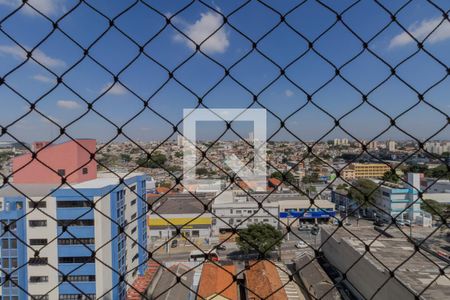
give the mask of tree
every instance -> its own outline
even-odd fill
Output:
[[[126,153],[124,153],[120,154],[120,156],[121,160],[125,162],[129,162],[131,161],[131,157],[130,155]]]
[[[450,205],[440,203],[434,200],[428,199],[424,199],[422,204],[421,202],[421,209],[429,213],[435,217],[438,218],[442,217],[447,218],[448,218],[450,210]]]
[[[283,182],[287,182],[293,185],[295,185],[295,178],[293,174],[289,172],[285,172],[275,171],[277,172],[273,172],[271,175],[272,178],[275,178]],[[284,180],[283,178],[283,174],[285,178]]]
[[[200,167],[198,168],[196,168],[196,174],[199,176],[204,176],[208,175],[208,170],[206,168]]]
[[[306,175],[302,178],[302,182],[306,184],[311,183],[318,182],[319,180],[319,175],[317,173],[313,173],[310,175]]]
[[[378,193],[378,185],[374,182],[368,179],[358,179],[349,190],[348,194],[351,199],[362,205],[362,207],[366,207],[370,206],[370,203],[374,203],[376,193]],[[368,201],[365,201],[366,196],[368,197]]]
[[[446,165],[439,165],[439,166],[425,171],[425,176],[435,178],[439,178],[446,179],[444,178],[450,179],[450,173]]]
[[[388,182],[397,183],[399,182],[400,178],[396,173],[394,170],[388,170],[390,171],[386,171],[381,179]]]
[[[179,151],[178,150],[175,154],[175,157],[179,158],[183,157],[183,152]]]
[[[413,164],[407,167],[406,172],[413,173],[425,173],[428,169],[429,168],[425,165]]]
[[[246,253],[253,251],[257,251],[261,254],[264,254],[275,249],[276,248],[281,246],[283,236],[282,232],[277,229],[270,224],[262,223],[249,224],[247,228],[239,231],[239,235],[237,239],[237,244],[240,250]]]
[[[154,152],[150,157],[150,159],[145,156],[146,157],[140,157],[136,162],[138,165],[143,167],[150,168],[158,168],[162,167],[166,163],[167,159],[165,155],[159,152]]]

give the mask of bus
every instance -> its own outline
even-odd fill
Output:
[[[190,252],[190,253],[188,261],[193,261],[193,262],[197,261],[201,262],[206,260],[206,258],[211,261],[219,261],[219,258],[216,250],[208,250],[202,251],[198,250],[194,250]]]

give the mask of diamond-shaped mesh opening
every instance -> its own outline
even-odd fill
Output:
[[[323,0],[283,1],[158,1],[14,0],[0,2],[0,264],[0,294],[2,299],[330,299],[449,298],[450,212],[448,101],[450,6],[446,1],[327,1]],[[264,111],[265,127],[241,116],[257,111]],[[195,121],[191,134],[189,117],[200,111],[209,117]],[[255,178],[259,160],[264,160],[262,183]]]

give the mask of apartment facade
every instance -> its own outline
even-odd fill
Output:
[[[28,187],[22,184],[15,187],[32,197],[26,200],[24,196],[14,195],[15,190],[10,186],[0,189],[0,201],[1,205],[0,220],[10,224],[8,233],[1,237],[1,256],[2,266],[12,277],[15,281],[31,295],[38,296],[48,295],[49,299],[80,299],[87,294],[91,299],[103,297],[107,299],[125,299],[126,291],[128,287],[125,282],[119,282],[119,274],[124,274],[124,280],[131,284],[137,276],[145,273],[146,249],[147,242],[146,221],[145,186],[145,176],[139,173],[126,178],[122,185],[117,178],[109,177],[101,178],[67,187],[46,190],[47,186],[38,186]],[[4,284],[1,289],[2,299],[14,300],[19,299],[28,299],[28,295],[13,284]],[[119,233],[119,226],[123,227],[123,233]],[[91,208],[95,202],[95,210]]]
[[[147,176],[141,173],[125,174],[95,173],[95,179],[64,185],[47,183],[37,183],[40,177],[43,182],[52,181],[39,171],[36,178],[30,178],[33,183],[12,183],[0,187],[0,218],[3,234],[0,238],[0,258],[2,270],[0,295],[2,300],[43,299],[58,299],[63,300],[95,298],[124,300],[128,288],[138,276],[145,273],[147,257],[147,234],[146,217],[147,205],[145,201]],[[33,174],[33,170],[26,170],[26,174]],[[34,163],[25,168],[35,168]],[[60,168],[67,167],[61,162]]]

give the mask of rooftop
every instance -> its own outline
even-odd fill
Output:
[[[277,268],[272,262],[265,260],[256,261],[250,262],[250,266],[245,272],[246,282],[246,286],[248,290],[248,299],[284,300],[288,300],[286,293],[284,289],[278,273]]]
[[[220,299],[238,300],[238,289],[237,285],[235,281],[233,281],[233,276],[236,272],[236,267],[233,265],[228,265],[218,266],[214,264],[210,263],[205,263],[202,272],[198,292],[199,299],[209,299],[212,297],[216,297]]]
[[[387,237],[374,230],[373,227],[352,227],[351,234],[344,229],[334,227],[324,226],[323,228],[327,233],[335,231],[332,235],[332,239],[340,243],[345,243],[362,255],[368,260],[381,272],[388,272],[387,267],[390,271],[395,269],[395,278],[397,279],[417,294],[423,293],[423,298],[442,299],[450,299],[450,272],[447,261],[438,258],[422,249],[416,253],[413,246],[397,228],[387,231],[392,237]],[[366,253],[362,240],[366,244],[370,244],[370,253]],[[428,236],[424,231],[421,235]],[[440,275],[441,269],[444,274]],[[384,266],[379,262],[383,262]],[[355,237],[356,235],[360,240]]]
[[[204,205],[211,201],[212,195],[205,193],[195,194],[195,197],[188,193],[183,193],[179,194],[166,194],[168,195],[151,194],[147,195],[147,201],[152,204],[153,210],[159,214],[199,214],[205,212]]]

